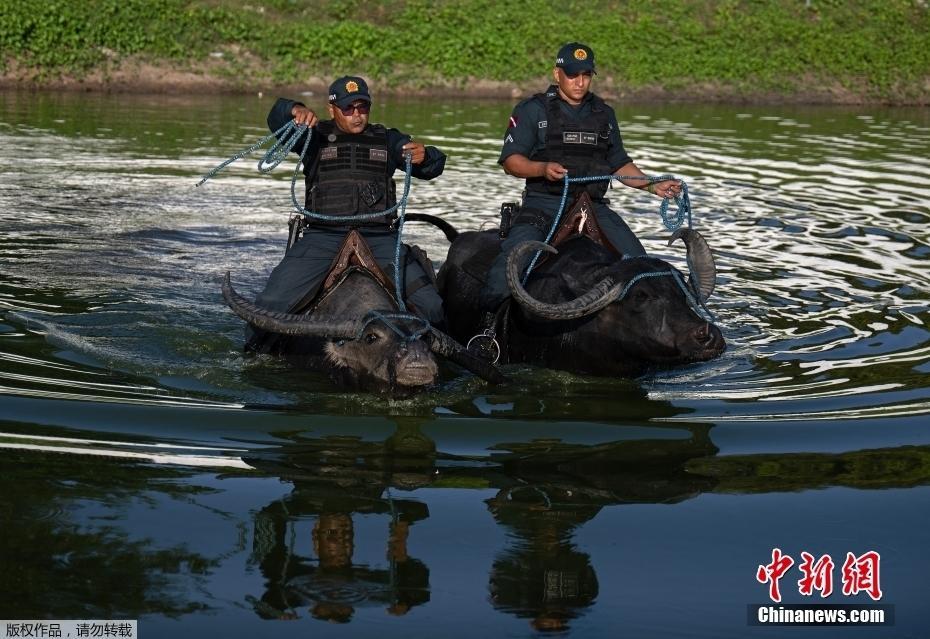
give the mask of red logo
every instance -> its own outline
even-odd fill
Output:
[[[821,598],[827,598],[833,591],[833,578],[832,574],[834,563],[829,555],[823,555],[815,563],[813,555],[806,552],[801,552],[802,562],[799,567],[804,575],[802,579],[798,581],[799,593],[805,596],[811,596],[814,590],[820,591]]]
[[[843,596],[852,596],[865,591],[875,602],[883,597],[880,585],[880,554],[875,551],[869,551],[857,557],[849,551],[841,570]],[[833,573],[835,565],[829,554],[824,554],[817,559],[810,553],[801,551],[802,562],[797,566],[803,577],[797,581],[799,593],[804,596],[812,596],[814,591],[819,591],[821,598],[829,597],[833,592]],[[772,549],[772,561],[768,564],[758,566],[756,576],[757,582],[769,585],[769,597],[774,603],[782,602],[779,581],[795,563],[794,559],[777,548]]]
[[[878,601],[882,596],[879,577],[879,571],[880,555],[874,551],[869,551],[858,557],[854,556],[851,552],[847,552],[846,560],[842,568],[843,582],[843,594],[849,596],[854,595],[861,591],[866,592],[873,600]]]
[[[516,127],[518,122],[518,118],[515,116],[510,116],[509,121],[509,127],[507,128],[514,128]]]
[[[779,581],[787,571],[795,562],[790,556],[783,555],[780,549],[774,548],[772,551],[772,562],[766,566],[759,565],[756,577],[757,581],[764,584],[769,582],[769,596],[772,601],[777,602],[781,602],[781,596],[779,588]]]

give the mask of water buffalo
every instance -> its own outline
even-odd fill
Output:
[[[244,298],[233,289],[228,272],[222,287],[224,298],[232,310],[255,329],[274,335],[270,346],[262,351],[283,356],[294,365],[327,373],[339,386],[401,397],[408,396],[437,382],[439,369],[435,354],[450,359],[490,381],[500,382],[505,379],[493,366],[469,355],[462,346],[427,322],[409,313],[399,313],[392,283],[375,262],[361,236],[353,230],[347,238],[319,292],[308,305],[294,313],[280,313],[261,308]]]
[[[605,242],[591,211],[590,200],[583,194],[553,237],[555,248],[535,241],[517,245],[508,258],[508,278],[513,300],[497,318],[496,335],[503,362],[523,362],[577,373],[610,376],[636,376],[649,369],[712,359],[724,351],[725,343],[719,328],[701,317],[695,308],[712,293],[715,270],[709,247],[696,231],[680,230],[672,239],[681,237],[687,245],[692,280],[686,284],[680,272],[662,259],[645,257],[624,259]],[[500,242],[496,231],[462,233],[454,240],[439,275],[439,290],[443,297],[451,335],[464,342],[486,328],[476,305],[487,269]],[[531,253],[546,251],[524,287],[520,280]]]

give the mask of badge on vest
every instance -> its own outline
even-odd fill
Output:
[[[563,132],[563,144],[580,144],[597,145],[597,134],[592,132]]]
[[[547,128],[547,124],[548,124],[546,120],[545,120],[538,122],[538,128],[542,129],[543,128]]]
[[[369,160],[374,161],[383,162],[387,162],[387,151],[384,149],[378,149],[372,148],[369,152]]]
[[[338,154],[338,148],[335,146],[330,146],[322,149],[320,155],[320,160],[332,160],[337,158]]]

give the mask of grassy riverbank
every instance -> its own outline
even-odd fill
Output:
[[[566,13],[564,3],[524,0],[502,3],[492,0],[373,0],[367,6],[345,0],[257,0],[248,3],[231,0],[20,0],[0,5],[0,49],[3,85],[158,91],[211,90],[252,91],[287,86],[319,88],[333,75],[352,72],[369,76],[380,90],[450,92],[471,95],[518,95],[543,85],[558,45],[575,38],[594,46],[599,61],[598,91],[630,97],[802,102],[930,104],[930,11],[925,0],[774,0],[767,2],[724,0],[645,0],[635,3],[590,1]]]

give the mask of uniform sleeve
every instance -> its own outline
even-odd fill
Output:
[[[298,104],[305,106],[303,103],[284,98],[278,98],[267,116],[267,121],[270,131],[275,132],[294,118],[291,113],[294,106]],[[306,132],[292,148],[292,152],[299,155],[302,151],[306,140]]]
[[[430,180],[442,174],[447,156],[435,146],[425,146],[426,156],[423,162],[418,165],[412,165],[411,175],[419,179]],[[387,129],[388,146],[391,151],[391,158],[395,168],[405,169],[405,162],[402,148],[412,137],[395,129]]]
[[[610,119],[611,130],[609,136],[607,160],[612,172],[614,172],[633,161],[627,153],[624,147],[617,120],[615,114],[611,108]]]
[[[539,145],[538,138],[541,123],[545,118],[543,109],[537,100],[531,98],[520,103],[515,107],[509,119],[500,157],[497,163],[502,164],[511,155],[518,154],[529,158],[536,150]]]

